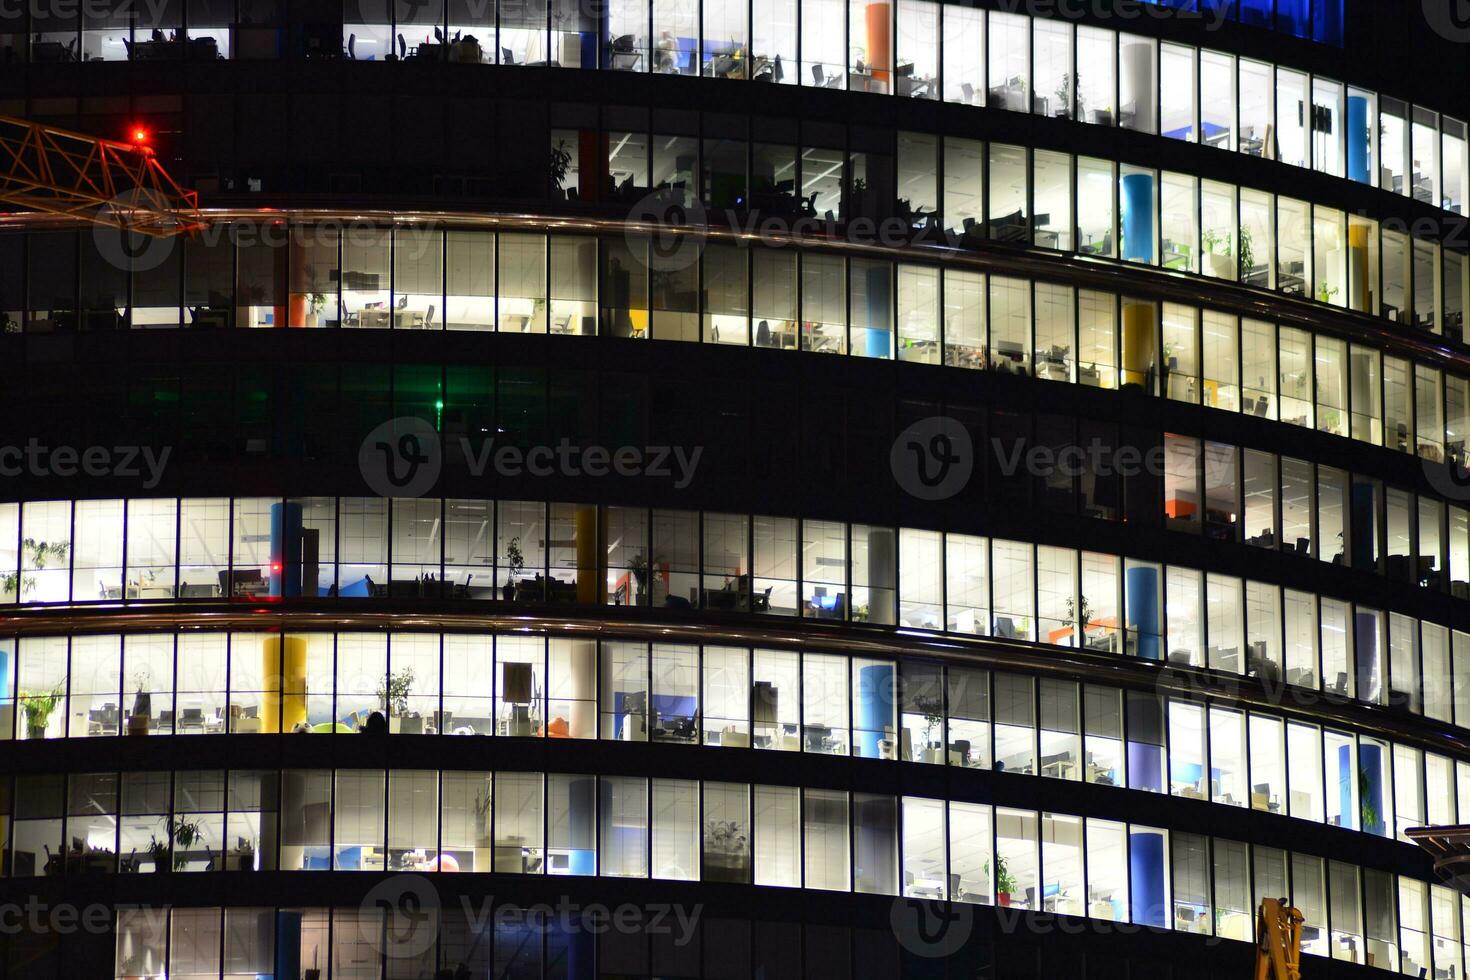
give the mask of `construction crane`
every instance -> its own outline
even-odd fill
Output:
[[[170,177],[147,144],[148,132],[140,127],[132,131],[133,142],[104,139],[7,116],[0,116],[0,201],[24,208],[117,227],[151,237],[169,237],[192,233],[204,227],[195,192],[184,190]]]
[[[1407,828],[1404,833],[1433,859],[1435,872],[1446,885],[1453,887],[1465,894],[1470,895],[1470,824],[1449,825]]]
[[[1268,980],[1268,975],[1277,980],[1300,980],[1300,957],[1301,937],[1304,918],[1299,910],[1288,905],[1286,898],[1274,899],[1262,899],[1257,912],[1255,980]]]

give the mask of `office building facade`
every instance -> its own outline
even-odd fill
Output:
[[[1470,963],[1470,901],[1437,876],[1405,831],[1470,821],[1470,371],[1466,31],[1447,10],[1330,0],[1199,0],[1081,5],[919,0],[166,1],[36,6],[0,17],[0,116],[141,144],[200,201],[203,228],[155,239],[67,215],[0,214],[0,400],[0,977],[210,978],[1227,976],[1248,970],[1258,900],[1283,896],[1305,913],[1305,975],[1463,978]]]

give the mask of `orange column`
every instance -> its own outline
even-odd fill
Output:
[[[276,326],[298,328],[307,326],[308,303],[309,295],[291,291],[294,284],[308,280],[306,265],[306,252],[304,248],[293,247],[289,249],[289,271],[285,283],[281,284],[286,293],[289,310],[289,318],[282,318],[283,309],[278,306],[276,312]]]
[[[865,10],[868,56],[868,61],[874,79],[885,83],[889,83],[892,65],[891,6],[889,2],[874,2],[868,4]]]
[[[581,129],[578,135],[578,162],[580,173],[580,196],[583,201],[600,201],[603,196],[603,190],[607,181],[608,165],[604,139],[597,130]]]

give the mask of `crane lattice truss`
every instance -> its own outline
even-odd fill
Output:
[[[25,208],[83,219],[155,237],[169,237],[188,233],[204,228],[195,192],[180,189],[147,147],[109,140],[0,115],[0,201]]]

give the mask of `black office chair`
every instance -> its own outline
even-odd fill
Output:
[[[513,65],[515,64],[512,51],[507,47],[502,47],[502,63],[508,65]]]
[[[771,77],[775,83],[781,83],[784,78],[784,68],[781,57],[778,53],[774,59],[772,64]]]
[[[815,64],[811,66],[813,82],[816,87],[824,87],[825,83],[822,69],[820,65]]]
[[[349,60],[356,60],[355,47],[355,33],[349,34],[346,46],[346,53]]]
[[[436,310],[435,304],[429,304],[425,316],[424,327],[428,328],[432,327],[434,317]]]
[[[405,59],[407,56],[407,47],[405,38],[403,34],[400,32],[397,36],[397,41],[398,51],[400,59]]]

